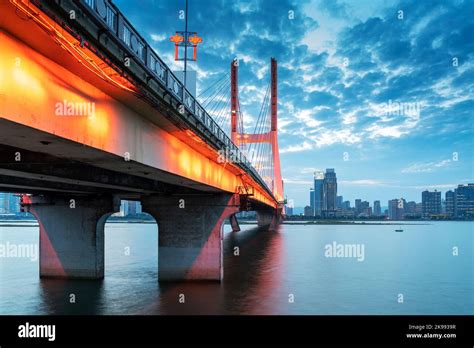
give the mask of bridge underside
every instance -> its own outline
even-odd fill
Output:
[[[0,189],[4,191],[33,193],[60,192],[78,194],[89,194],[112,193],[119,195],[124,198],[153,193],[221,192],[219,189],[142,164],[133,160],[128,161],[122,157],[90,147],[14,122],[0,118]]]
[[[246,199],[251,201],[252,210],[258,210],[259,225],[274,228],[279,216],[278,205],[273,197],[236,164],[219,164],[217,150],[181,124],[170,120],[173,105],[165,102],[163,108],[153,107],[143,100],[103,81],[74,59],[32,22],[19,16],[9,1],[1,1],[0,6],[0,140],[0,191],[32,194],[23,196],[23,210],[36,215],[40,228],[40,275],[46,277],[84,278],[99,279],[104,276],[104,224],[108,216],[117,211],[120,199],[141,200],[144,210],[157,220],[159,231],[159,280],[222,280],[222,222],[241,210]],[[56,105],[65,102],[94,104],[95,111],[91,118],[80,115],[58,115]],[[240,195],[242,187],[251,189],[252,196]]]
[[[244,204],[240,201],[247,198],[238,194],[224,193],[214,188],[158,170],[153,170],[133,161],[128,162],[112,154],[98,152],[93,149],[4,119],[0,119],[0,183],[0,191],[28,193],[33,195],[23,197],[23,209],[36,217],[40,227],[40,276],[48,277],[101,279],[104,275],[104,225],[108,216],[118,211],[121,199],[141,201],[143,210],[154,217],[159,227],[159,277],[160,281],[191,280],[221,280],[223,276],[222,252],[223,222],[229,218],[234,218]],[[257,210],[259,225],[271,229],[277,225],[275,210],[250,198],[252,209]],[[46,147],[49,153],[34,151]]]

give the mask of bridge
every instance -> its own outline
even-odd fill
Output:
[[[223,276],[222,240],[224,220],[229,219],[234,232],[239,230],[236,213],[249,210],[256,211],[259,226],[273,230],[280,221],[283,213],[284,197],[277,142],[277,61],[271,59],[270,95],[263,101],[271,117],[264,113],[259,118],[257,132],[249,133],[244,131],[238,93],[238,60],[231,61],[229,132],[225,132],[203,105],[186,88],[114,4],[107,0],[58,0],[54,1],[24,0],[0,1],[0,191],[22,193],[22,210],[34,214],[40,226],[40,277],[53,277],[99,279],[104,277],[104,226],[108,216],[118,211],[121,199],[140,201],[144,210],[157,220],[159,231],[158,280],[221,280]],[[259,151],[249,161],[247,149],[252,146]],[[269,130],[264,127],[265,120],[270,120]]]

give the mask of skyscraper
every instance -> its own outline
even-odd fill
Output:
[[[362,201],[359,206],[360,212],[359,214],[363,216],[370,216],[372,213],[372,211],[370,207],[370,203],[367,201]]]
[[[388,218],[392,220],[396,220],[397,218],[397,209],[398,199],[393,199],[388,201]]]
[[[388,215],[389,219],[394,220],[399,220],[404,219],[405,209],[406,203],[405,199],[401,198],[402,199],[393,199],[388,201]]]
[[[342,209],[343,200],[343,196],[336,196],[336,208],[338,209]]]
[[[20,199],[18,195],[14,193],[0,193],[0,214],[14,214],[19,212],[20,210]]]
[[[463,218],[474,217],[474,183],[471,183],[467,185],[459,185],[455,190],[454,213],[456,217]]]
[[[310,207],[312,212],[313,212],[312,214],[314,217],[315,213],[315,192],[313,188],[311,188],[310,191]]]
[[[119,216],[127,216],[129,213],[129,201],[125,200],[121,200],[121,202]]]
[[[414,201],[410,201],[406,203],[405,212],[408,214],[412,215],[416,214],[416,202]]]
[[[11,193],[10,206],[10,213],[15,214],[20,212],[20,195],[15,193]]]
[[[342,210],[347,211],[351,210],[350,209],[350,201],[344,201],[342,204]]]
[[[291,199],[287,200],[287,204],[285,206],[285,212],[287,216],[290,216],[294,214],[293,210],[294,206],[294,201]]]
[[[356,216],[360,214],[361,212],[361,207],[360,207],[362,200],[360,199],[356,199],[355,202],[355,212]]]
[[[373,212],[375,216],[381,216],[381,207],[380,202],[379,200],[375,200],[373,204],[374,212]]]
[[[432,215],[440,214],[441,212],[441,192],[437,191],[431,192],[427,190],[426,190],[422,192],[422,215],[424,218],[428,218]]]
[[[0,193],[0,214],[7,214],[9,210],[9,198],[8,193]]]
[[[326,215],[333,215],[336,210],[337,183],[337,180],[335,170],[332,168],[327,168],[324,178],[323,187],[323,210]]]
[[[137,201],[128,201],[128,214],[134,215],[139,214],[142,212],[141,205],[141,203]]]
[[[314,176],[314,190],[315,202],[314,213],[317,217],[322,215],[323,205],[323,200],[324,196],[323,195],[324,173],[323,171],[315,171]]]

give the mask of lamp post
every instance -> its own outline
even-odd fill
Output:
[[[185,5],[185,31],[176,31],[175,35],[170,37],[170,41],[175,44],[175,61],[184,61],[184,65],[183,80],[184,87],[186,87],[187,77],[187,61],[197,61],[197,48],[198,44],[203,42],[202,38],[197,35],[197,32],[192,32],[188,31],[188,0],[186,0]],[[193,47],[193,54],[192,58],[188,57],[188,47]],[[184,57],[180,59],[179,48],[184,46]]]

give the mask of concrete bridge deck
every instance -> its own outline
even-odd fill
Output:
[[[145,211],[156,218],[159,228],[159,280],[206,279],[222,280],[222,222],[249,204],[258,212],[260,225],[273,226],[279,218],[279,202],[247,163],[219,162],[219,150],[236,147],[217,131],[217,135],[192,118],[189,112],[180,112],[181,104],[168,92],[155,95],[139,81],[135,85],[116,72],[112,72],[113,60],[82,42],[58,25],[60,18],[52,19],[29,1],[11,1],[0,2],[0,190],[34,194],[23,197],[23,208],[36,216],[40,225],[40,275],[58,277],[103,278],[103,247],[105,218],[117,210],[117,202],[121,199],[141,200]],[[111,74],[120,84],[112,83],[91,70],[63,47],[69,44],[82,51]],[[26,9],[35,14],[30,17],[21,12]],[[72,6],[76,1],[64,1]]]

